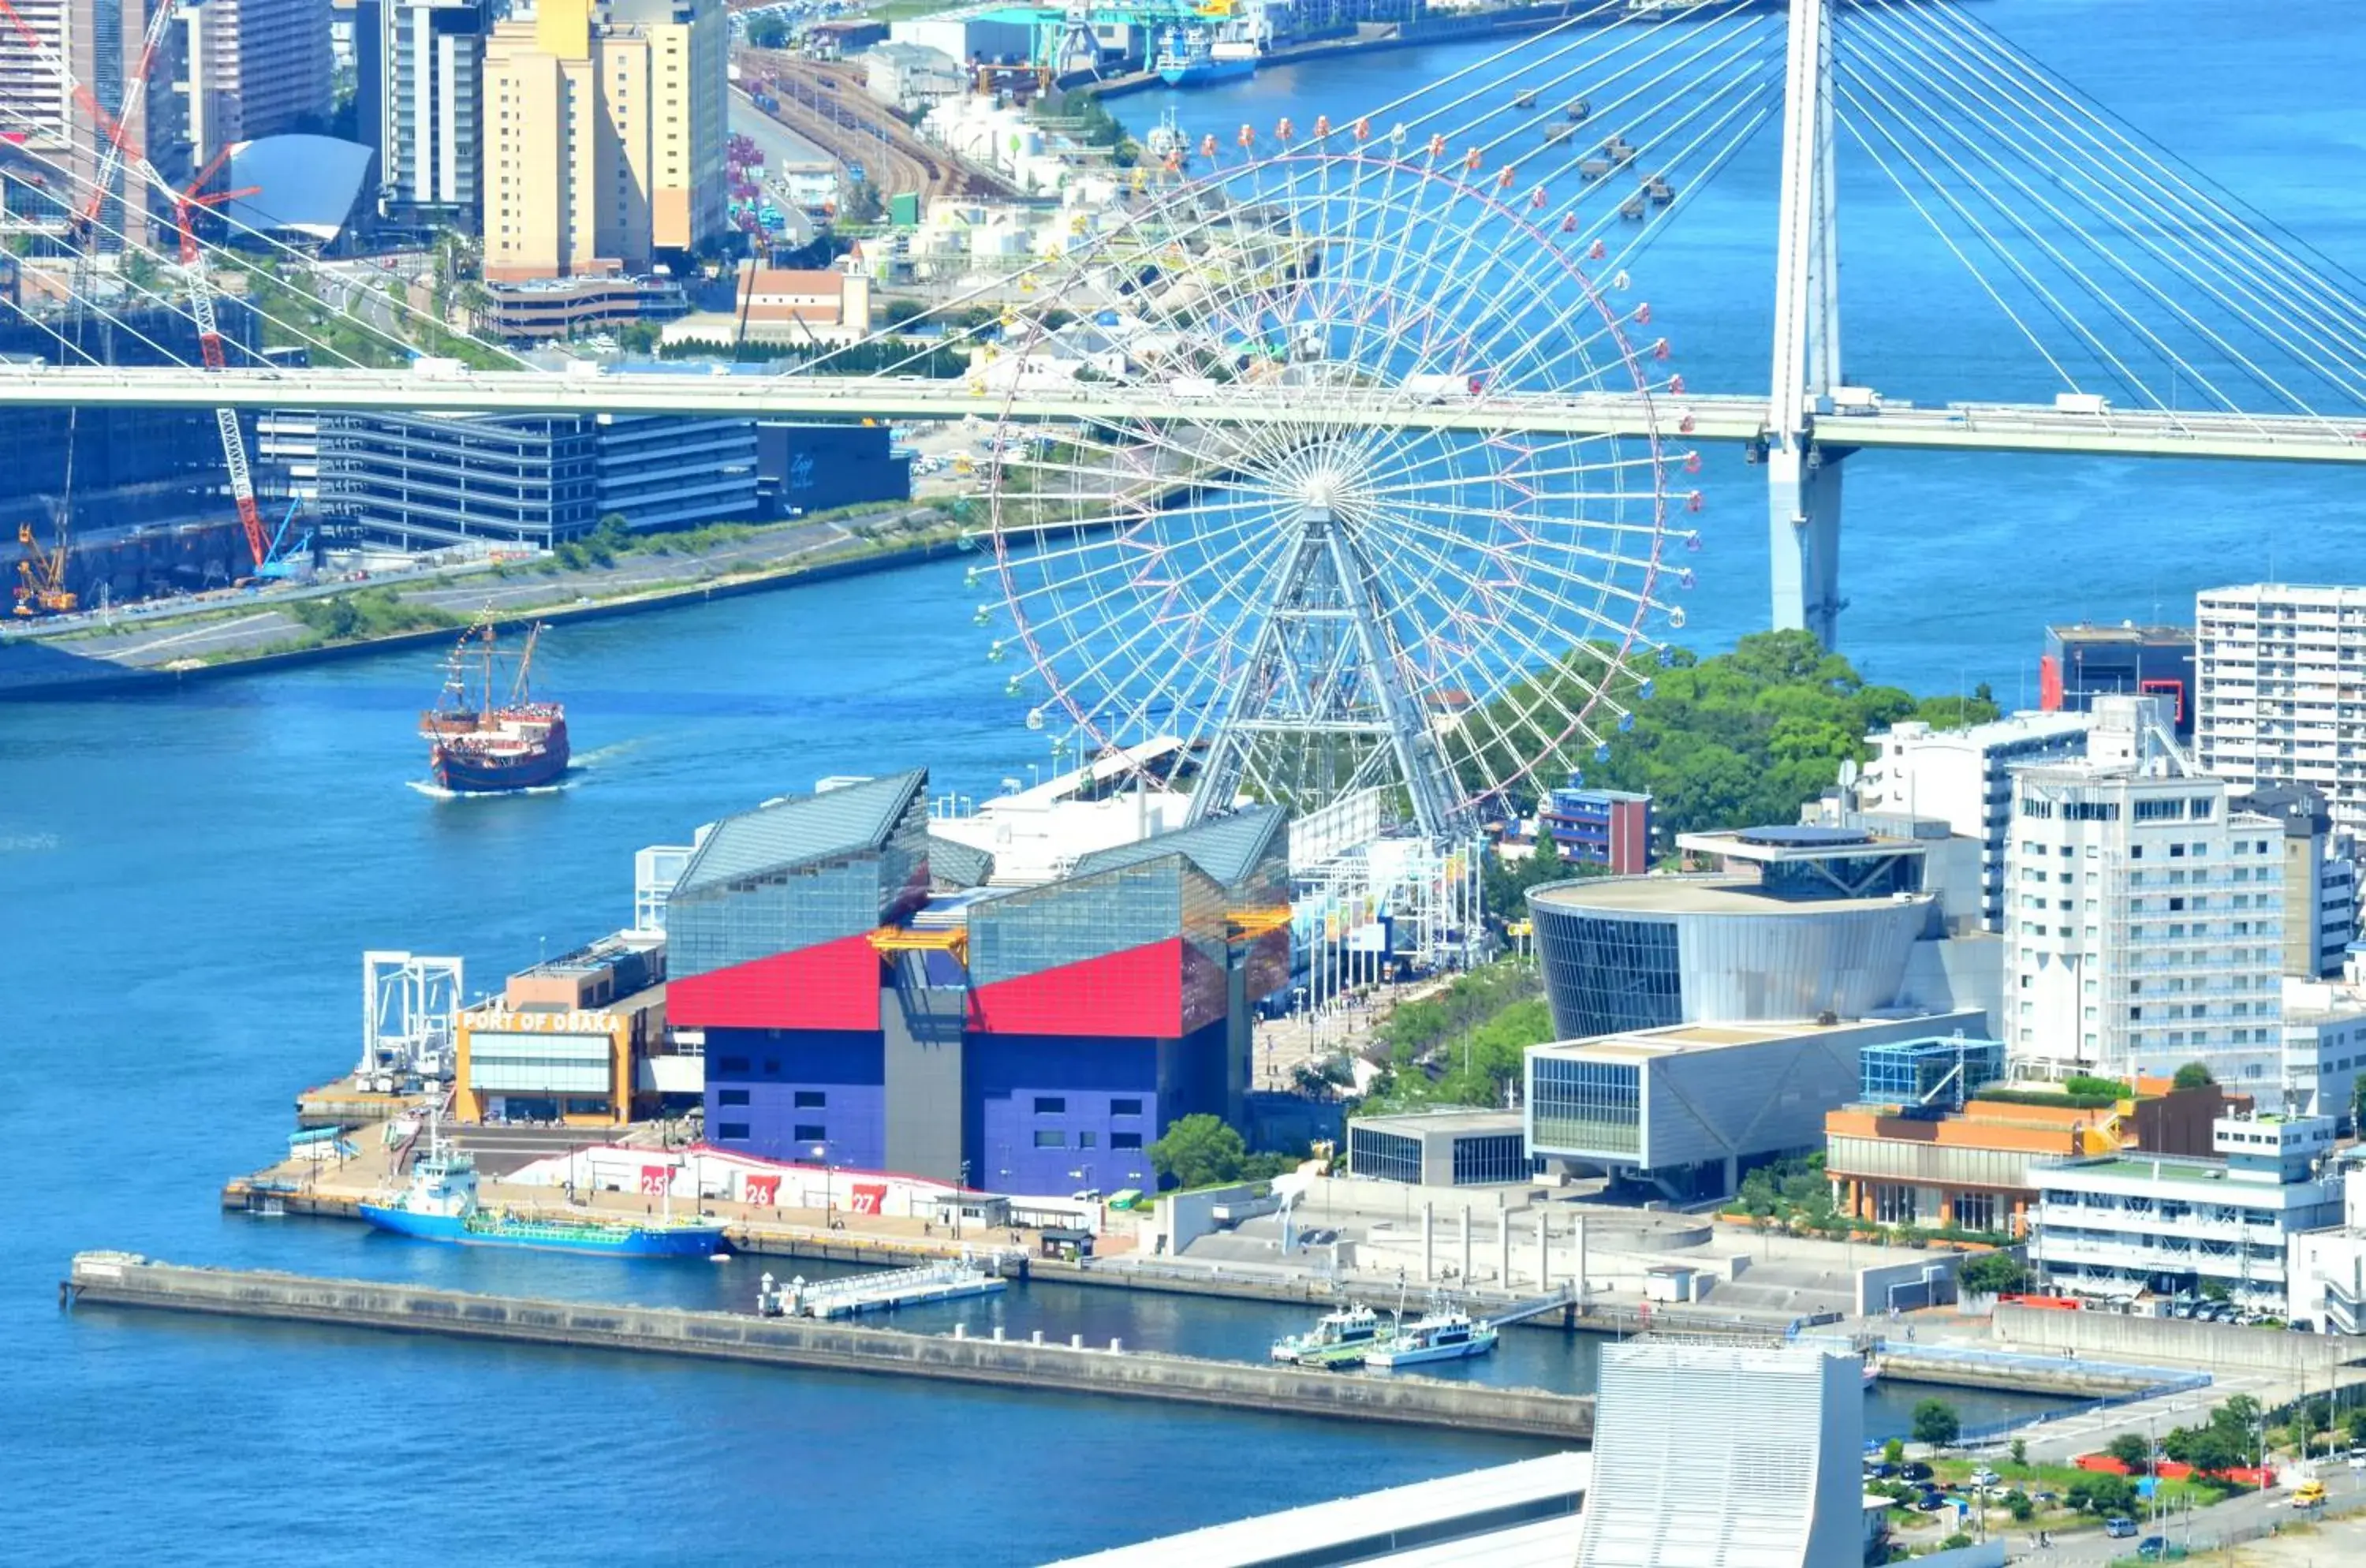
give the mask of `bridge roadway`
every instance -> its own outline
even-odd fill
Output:
[[[1370,427],[1638,435],[1656,425],[1664,442],[1760,440],[1767,427],[1769,402],[1759,396],[1493,393],[1482,399],[1416,400],[1335,389],[1226,386],[1220,396],[1179,395],[1163,387],[1055,383],[1008,393],[964,380],[907,377],[639,373],[601,374],[333,369],[230,370],[0,365],[0,407],[110,406],[277,408],[467,413],[589,412],[940,420],[973,415],[1029,421],[1186,419],[1219,425],[1290,424],[1304,431]],[[2038,405],[1976,403],[1928,408],[1893,403],[1869,414],[1820,416],[1817,436],[1828,449],[1909,448],[2366,464],[2366,419],[2146,411],[2080,413]]]

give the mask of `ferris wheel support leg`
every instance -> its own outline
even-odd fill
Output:
[[[1837,453],[1822,452],[1803,443],[1769,448],[1766,464],[1770,488],[1770,563],[1773,629],[1808,629],[1826,649],[1836,646],[1838,616],[1845,603],[1839,594],[1839,559],[1842,512],[1842,466]]]

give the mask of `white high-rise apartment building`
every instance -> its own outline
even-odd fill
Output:
[[[473,230],[478,222],[482,177],[483,51],[496,9],[485,0],[357,0],[355,32],[358,132],[377,152],[380,213],[401,221],[446,224]]]
[[[1935,729],[1923,721],[1902,721],[1865,738],[1875,755],[1864,764],[1856,788],[1860,809],[1944,819],[1954,833],[1979,841],[1983,926],[1993,932],[2004,929],[2006,863],[2012,795],[2011,769],[2021,764],[2074,757],[2084,753],[2091,716],[2085,713],[2022,712],[1994,722],[1954,729]]]
[[[2176,745],[2163,697],[2099,697],[2086,758],[2017,769],[2007,874],[2005,1010],[2008,1043],[2016,1060],[2039,1070],[2112,1077],[2164,1076],[2198,1060],[2232,1089],[2266,1089],[2280,1075],[2282,877],[2281,827],[2270,818],[2229,811],[2226,784],[2201,774]]]
[[[2198,767],[2237,785],[2292,782],[2313,786],[2327,798],[2337,830],[2354,835],[2366,829],[2366,588],[2256,583],[2205,591],[2197,596],[2195,755]]]
[[[226,144],[293,132],[325,133],[332,107],[332,54],[329,0],[186,0],[175,12],[183,32],[181,92],[186,95],[193,161],[201,167]]]

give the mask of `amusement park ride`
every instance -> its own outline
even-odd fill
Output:
[[[2366,462],[2366,311],[2338,273],[2113,119],[1952,0],[1907,5],[1712,0],[1676,7],[1583,0],[1564,17],[1360,114],[1163,141],[1139,188],[1058,250],[931,306],[963,316],[926,350],[968,349],[970,375],[937,381],[873,338],[778,378],[492,376],[439,380],[318,367],[268,379],[208,372],[62,370],[0,389],[0,402],[231,400],[338,407],[736,412],[817,412],[992,422],[978,464],[986,521],[971,537],[990,646],[1030,726],[1078,762],[1166,736],[1191,763],[1201,817],[1255,796],[1311,815],[1344,801],[1386,798],[1428,843],[1460,845],[1541,787],[1601,759],[1653,685],[1700,547],[1697,440],[1741,441],[1768,482],[1773,624],[1836,637],[1842,461],[1881,446]],[[1899,194],[2065,390],[2055,400],[1910,405],[1842,378],[1834,164],[1844,136]],[[1688,387],[1632,277],[1644,251],[1768,126],[1781,127],[1771,372],[1763,394],[1710,396]],[[175,197],[194,296],[203,289],[202,182]],[[234,420],[223,442],[241,494]],[[272,553],[242,502],[260,561]]]

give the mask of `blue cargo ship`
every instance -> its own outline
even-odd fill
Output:
[[[1203,28],[1170,28],[1163,36],[1155,66],[1163,83],[1171,87],[1200,86],[1254,74],[1261,53],[1255,37],[1235,25],[1218,34]]]
[[[460,1245],[516,1247],[638,1258],[709,1258],[728,1250],[722,1225],[699,1220],[623,1220],[585,1213],[524,1215],[480,1207],[473,1157],[445,1144],[439,1136],[431,1138],[430,1151],[417,1162],[405,1190],[385,1202],[360,1204],[360,1214],[374,1226],[414,1238]]]

